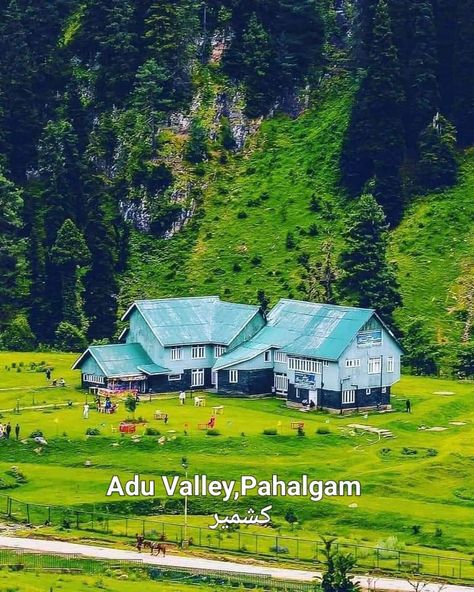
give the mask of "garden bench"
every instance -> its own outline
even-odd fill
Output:
[[[208,424],[206,423],[198,423],[197,426],[199,430],[207,430],[208,428]]]
[[[159,410],[156,410],[154,413],[154,419],[157,420],[161,420],[165,419],[166,415],[167,414]]]
[[[213,414],[215,415],[219,414],[223,414],[224,412],[224,406],[222,405],[218,406],[214,406],[213,409]]]

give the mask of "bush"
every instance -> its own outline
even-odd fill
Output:
[[[247,213],[244,211],[239,211],[237,215],[237,218],[240,219],[244,219],[248,217]]]
[[[74,351],[78,352],[87,348],[88,343],[83,331],[79,328],[67,322],[63,321],[58,326],[55,332],[56,344],[58,348],[64,351]]]
[[[209,436],[218,436],[220,435],[220,431],[214,428],[210,429],[208,429],[206,433]]]
[[[91,436],[96,436],[100,435],[100,430],[97,428],[93,428],[89,427],[86,431],[86,435]]]
[[[320,435],[327,435],[331,433],[329,428],[328,428],[324,426],[317,428],[316,433]]]
[[[295,248],[296,244],[296,242],[293,233],[289,232],[288,232],[286,236],[286,248],[289,250]]]
[[[5,349],[19,351],[28,351],[34,349],[35,345],[35,338],[26,317],[21,315],[14,318],[1,336],[1,343]]]
[[[151,427],[147,427],[145,430],[145,435],[150,436],[160,436],[161,434],[161,432],[155,428]]]
[[[253,266],[257,266],[261,264],[262,260],[262,257],[259,255],[254,255],[256,256],[252,257],[251,261],[250,261]]]
[[[263,430],[263,434],[266,435],[272,436],[277,435],[277,429],[273,428],[268,428]]]
[[[302,437],[306,436],[305,435],[305,432],[303,428],[300,426],[297,431],[297,436]]]
[[[235,262],[233,265],[233,271],[236,272],[240,272],[242,269],[241,265],[239,263]]]
[[[272,553],[283,554],[287,554],[289,553],[289,549],[286,547],[276,545],[269,548]]]

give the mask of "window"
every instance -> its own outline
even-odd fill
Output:
[[[267,362],[271,362],[271,350],[269,350],[264,352],[264,361]]]
[[[288,365],[289,369],[306,372],[312,372],[317,374],[321,374],[321,370],[322,366],[321,361],[301,358],[288,358]]]
[[[342,393],[342,404],[350,404],[355,402],[355,395],[356,391],[353,389],[349,390],[343,390]]]
[[[192,387],[203,386],[204,384],[204,369],[193,369],[191,373],[191,385]]]
[[[366,390],[366,395],[370,395],[371,394],[371,390],[372,389],[368,388]]]
[[[382,387],[381,391],[383,395],[384,394],[385,394],[387,390],[386,387]]]
[[[277,392],[286,393],[288,390],[288,379],[286,375],[282,374],[275,374],[274,381],[274,385],[275,389]]]
[[[328,360],[324,360],[322,364],[323,364],[324,367],[329,367],[329,362]]]
[[[168,376],[168,380],[171,381],[176,381],[181,380],[181,374],[171,374],[169,375]]]
[[[280,351],[275,351],[274,358],[275,362],[286,363],[287,361],[287,355],[284,353]]]
[[[178,346],[179,347],[172,347],[171,350],[171,360],[174,361],[181,360],[182,358],[182,348]]]
[[[345,366],[349,368],[361,367],[360,366],[360,359],[347,359],[345,363]]]
[[[192,358],[195,359],[201,359],[205,358],[205,346],[203,345],[197,345],[192,347]]]
[[[388,357],[387,360],[387,372],[392,373],[394,372],[394,358],[392,357]]]
[[[218,358],[225,354],[227,349],[226,347],[220,345],[216,345],[214,348],[214,357],[217,358]]]
[[[105,377],[91,374],[84,374],[82,379],[86,382],[96,383],[101,384],[105,384]]]
[[[368,374],[377,374],[381,372],[381,358],[379,357],[377,358],[369,358],[368,363]]]
[[[211,383],[212,385],[216,385],[217,383],[217,371],[211,371]]]
[[[232,383],[237,383],[238,381],[238,370],[229,370],[229,382]]]

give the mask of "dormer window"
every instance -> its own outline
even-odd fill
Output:
[[[171,350],[171,360],[173,361],[177,361],[182,359],[182,347],[178,346],[176,347],[172,347]]]

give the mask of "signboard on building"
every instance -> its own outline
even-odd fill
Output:
[[[295,372],[295,387],[312,389],[316,387],[316,374],[311,373]]]
[[[365,347],[382,346],[382,331],[377,329],[378,330],[362,331],[357,334],[357,347]]]

